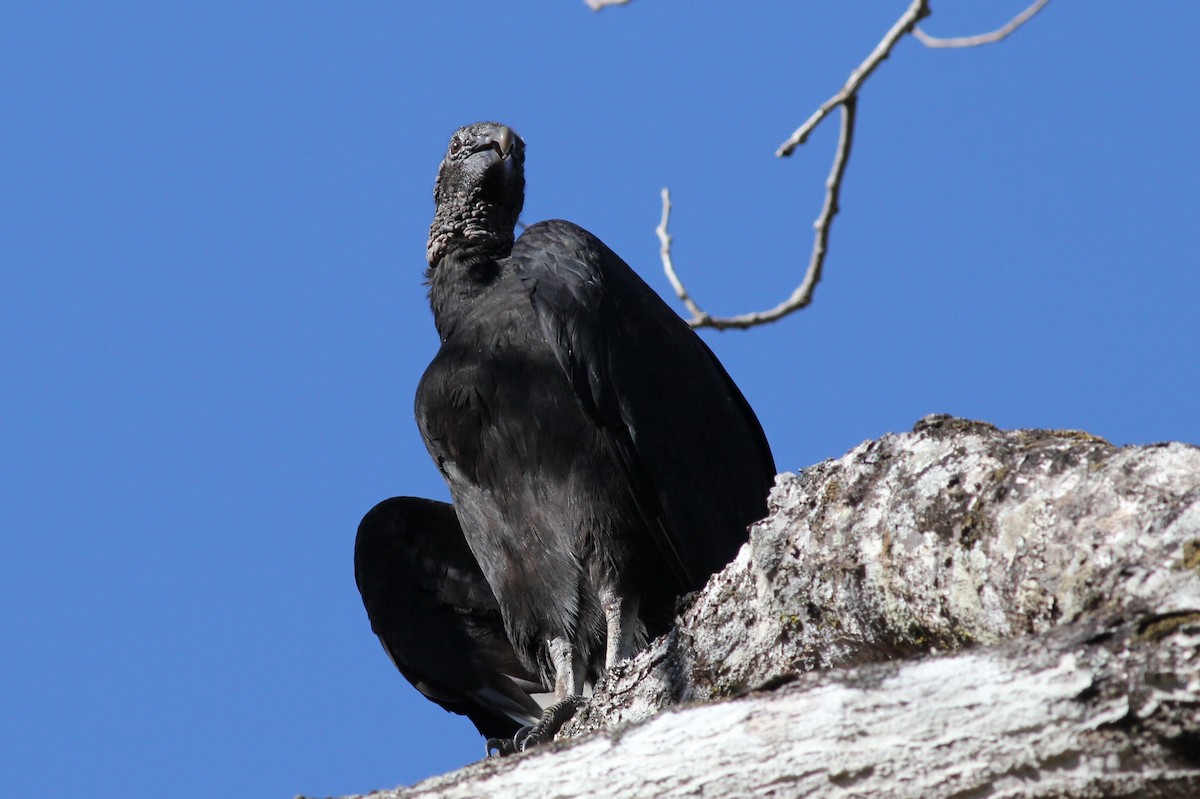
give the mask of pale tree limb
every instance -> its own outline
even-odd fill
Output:
[[[532,795],[569,799],[653,797],[755,799],[764,797],[926,799],[1002,796],[1006,799],[1096,799],[1100,797],[1195,799],[1200,789],[1200,772],[1187,755],[1190,715],[1170,705],[1187,703],[1186,688],[1173,691],[1170,683],[1196,680],[1200,624],[1176,627],[1160,644],[1141,644],[1129,626],[1088,625],[1077,632],[1076,639],[1092,634],[1088,644],[1059,635],[955,656],[866,666],[717,704],[674,708],[647,721],[500,761],[487,761],[404,788],[376,793],[362,799],[526,799]],[[1181,727],[1182,734],[1170,735],[1169,726]]]
[[[816,221],[813,248],[803,280],[786,300],[769,310],[728,317],[715,317],[702,310],[687,292],[674,269],[670,252],[670,237],[665,235],[669,208],[668,195],[665,189],[663,220],[659,227],[659,237],[662,244],[661,255],[667,276],[678,295],[693,316],[687,321],[692,328],[709,327],[717,329],[746,328],[775,321],[809,304],[822,273],[823,264],[828,248],[830,226],[839,209],[838,200],[852,144],[856,112],[857,92],[865,81],[888,56],[900,38],[911,31],[918,21],[930,13],[927,0],[913,0],[906,12],[892,27],[868,57],[851,74],[845,85],[819,108],[775,153],[780,157],[790,156],[828,114],[840,106],[842,110],[842,125],[830,173],[826,183],[825,203]]]
[[[655,229],[660,242],[660,256],[662,260],[664,271],[679,298],[697,322],[706,322],[709,317],[692,299],[690,295],[678,277],[673,265],[671,250],[672,238],[668,231],[668,226],[671,208],[670,193],[668,188],[664,188],[661,193],[662,203],[662,214],[660,223]]]
[[[1200,448],[1182,444],[1119,448],[1080,431],[1003,431],[979,422],[934,415],[919,421],[912,432],[864,442],[846,455],[776,479],[768,518],[756,525],[736,559],[681,605],[673,629],[632,659],[616,664],[559,739],[516,757],[487,760],[412,787],[372,794],[368,799],[473,799],[694,797],[843,799],[853,796],[899,799],[1164,797],[1190,799],[1200,796]]]
[[[830,173],[827,179],[825,200],[820,214],[814,224],[814,241],[809,263],[802,282],[785,301],[768,310],[729,317],[712,317],[695,303],[676,273],[670,249],[671,237],[667,231],[670,209],[669,190],[663,189],[663,217],[656,231],[660,240],[660,254],[666,274],[677,294],[692,315],[688,323],[693,327],[711,327],[716,329],[745,328],[772,322],[806,306],[811,302],[814,290],[820,279],[827,248],[832,220],[839,210],[838,202],[844,174],[852,144],[857,99],[854,94],[841,100],[842,118],[839,139]]]
[[[845,103],[850,97],[855,96],[865,81],[883,61],[887,59],[894,47],[903,36],[911,31],[918,21],[931,14],[926,0],[914,0],[904,14],[892,27],[864,62],[854,70],[841,90],[828,100],[777,149],[776,155],[781,157],[790,156],[797,147],[805,142],[813,130],[834,108]]]
[[[972,47],[1001,41],[1034,16],[1048,4],[1049,0],[1038,0],[999,29],[988,33],[965,37],[944,38],[931,36],[919,28],[913,28],[912,35],[929,48],[959,48]]]
[[[839,210],[838,201],[853,139],[857,96],[862,86],[906,34],[912,34],[930,47],[969,47],[1002,40],[1040,11],[1050,0],[1038,0],[999,30],[977,36],[954,39],[936,39],[917,29],[917,23],[931,13],[928,0],[912,0],[905,12],[892,26],[871,53],[851,74],[841,89],[821,105],[776,151],[778,157],[790,156],[835,108],[842,108],[842,126],[830,173],[826,181],[825,203],[814,225],[814,242],[808,265],[801,282],[787,299],[771,309],[728,317],[713,316],[703,309],[686,289],[675,268],[671,252],[671,238],[667,231],[670,209],[669,191],[663,189],[663,215],[657,230],[664,271],[677,295],[691,315],[687,322],[693,328],[742,329],[773,322],[809,305],[822,274],[823,263],[827,253],[832,220]],[[609,4],[607,0],[587,0],[592,3]],[[614,5],[629,0],[614,0]]]
[[[628,4],[632,0],[585,0],[585,3],[594,11],[599,11],[606,7],[624,5]]]

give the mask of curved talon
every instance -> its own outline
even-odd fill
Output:
[[[500,757],[504,757],[515,753],[520,750],[516,737],[514,739],[502,738],[489,738],[486,742],[486,758]],[[521,729],[526,731],[530,727],[525,727]],[[516,734],[520,736],[521,730]]]
[[[537,724],[524,726],[520,728],[514,736],[512,740],[514,748],[514,752],[524,751],[528,739],[534,733],[536,728],[540,726],[540,720]]]

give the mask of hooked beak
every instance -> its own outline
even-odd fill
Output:
[[[512,155],[516,135],[513,130],[506,126],[498,125],[479,138],[472,146],[472,152],[480,152],[490,149],[495,151],[503,161]]]

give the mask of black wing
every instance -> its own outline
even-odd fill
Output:
[[[624,261],[593,235],[571,223],[555,220],[531,225],[516,242],[511,257],[518,265],[544,334],[586,411],[602,426],[607,447],[625,473],[636,501],[663,555],[687,591],[701,587],[708,576],[728,564],[746,538],[748,525],[766,516],[766,498],[775,475],[774,461],[762,428],[746,400],[708,347]]]
[[[366,514],[358,529],[354,554],[355,577],[371,626],[399,671],[425,696],[450,711],[468,716],[484,737],[511,737],[521,726],[535,722],[542,710],[531,694],[545,691],[536,677],[521,665],[505,634],[497,602],[465,540],[452,505],[408,496],[383,501]]]

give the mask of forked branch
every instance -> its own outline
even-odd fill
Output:
[[[669,191],[664,188],[662,220],[656,230],[660,241],[660,253],[666,275],[677,295],[691,315],[687,323],[694,328],[746,328],[775,321],[810,304],[816,286],[820,279],[828,247],[831,224],[839,209],[838,200],[853,141],[856,103],[860,88],[904,36],[911,33],[928,46],[940,48],[974,46],[1002,40],[1041,10],[1050,0],[1038,0],[1002,28],[977,36],[954,39],[940,39],[928,36],[917,28],[917,23],[931,13],[928,0],[912,0],[909,6],[865,60],[853,71],[841,89],[821,105],[775,152],[778,157],[790,156],[835,108],[842,108],[841,130],[827,181],[824,205],[814,225],[814,241],[808,265],[801,282],[785,301],[768,310],[729,317],[713,316],[699,306],[680,279],[673,263],[668,225],[671,207]],[[629,0],[587,0],[595,8],[610,4],[620,4]]]
[[[814,240],[808,266],[802,281],[786,300],[771,309],[728,317],[712,317],[695,303],[678,277],[673,264],[670,247],[672,241],[667,229],[671,207],[669,190],[664,188],[662,193],[663,213],[660,224],[656,230],[661,243],[660,252],[664,270],[676,293],[692,315],[688,322],[693,328],[710,327],[718,329],[745,328],[772,322],[806,306],[811,302],[814,290],[820,279],[827,248],[831,223],[840,208],[838,203],[845,170],[852,144],[857,97],[852,94],[841,100],[842,118],[839,139],[832,167],[826,182],[825,200],[820,214],[814,224]]]

